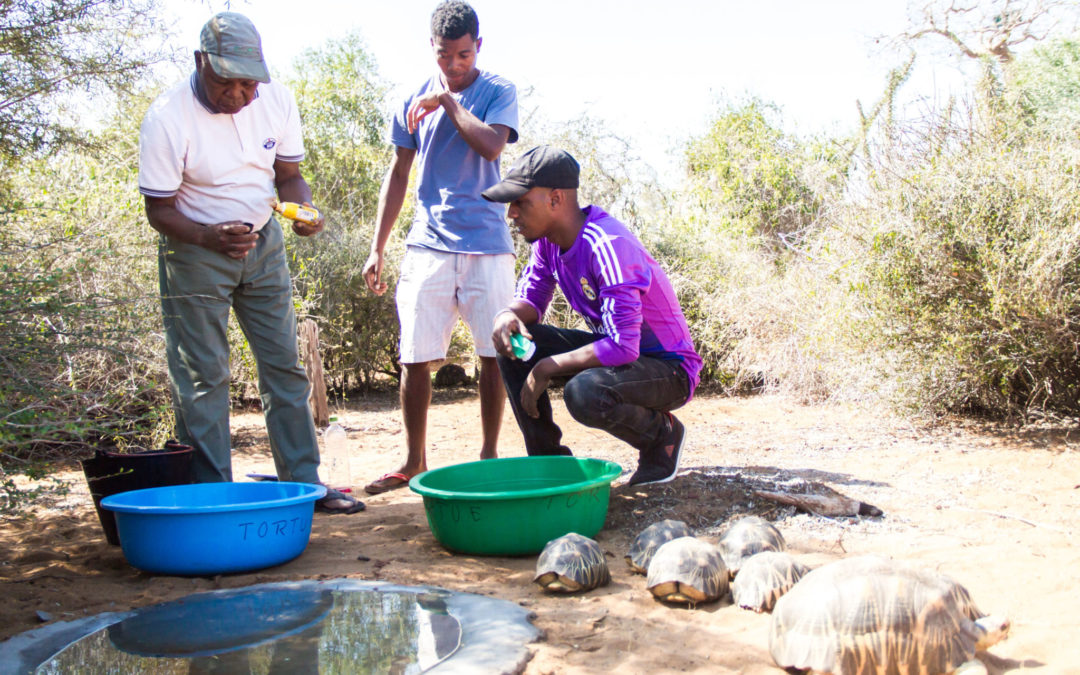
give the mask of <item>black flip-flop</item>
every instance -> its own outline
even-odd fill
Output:
[[[315,502],[315,510],[320,512],[334,514],[342,514],[347,515],[363,511],[366,507],[364,503],[352,497],[332,488],[328,488],[326,495]],[[331,507],[327,505],[330,502],[340,500],[349,502],[349,506],[345,507]]]

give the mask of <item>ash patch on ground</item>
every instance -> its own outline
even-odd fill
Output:
[[[779,492],[828,496],[839,494],[836,490],[820,481],[829,479],[839,482],[848,482],[843,475],[822,475],[804,476],[799,472],[790,472],[768,467],[725,468],[721,467],[694,467],[683,470],[671,483],[633,486],[624,485],[612,487],[605,529],[620,530],[632,537],[649,525],[663,519],[682,520],[699,536],[718,536],[732,520],[749,515],[756,515],[774,522],[792,517],[801,512],[796,507],[782,504],[756,495],[756,491]]]

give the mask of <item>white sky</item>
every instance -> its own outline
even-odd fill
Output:
[[[856,100],[869,108],[882,92],[887,72],[904,59],[872,39],[908,29],[907,0],[660,0],[648,3],[637,0],[474,0],[483,43],[477,65],[511,79],[519,88],[534,87],[532,101],[549,121],[569,120],[586,112],[632,143],[647,162],[663,173],[678,167],[678,148],[684,140],[704,132],[718,101],[754,95],[781,106],[788,130],[803,133],[850,131],[857,120]],[[262,35],[264,52],[273,72],[286,72],[300,51],[355,30],[363,37],[382,77],[393,85],[396,100],[421,83],[436,67],[430,47],[430,14],[438,0],[233,0],[231,10],[249,15]],[[922,62],[904,90],[909,97],[933,97],[962,87],[958,61],[933,64]],[[195,50],[201,26],[212,13],[228,8],[221,0],[198,3],[174,1],[183,48]]]

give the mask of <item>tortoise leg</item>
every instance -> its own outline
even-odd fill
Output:
[[[988,675],[988,672],[985,666],[981,661],[973,659],[962,664],[953,671],[953,675]]]

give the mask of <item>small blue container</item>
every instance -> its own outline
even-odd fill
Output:
[[[315,484],[286,482],[231,483],[226,482],[170,486],[123,492],[103,499],[100,506],[114,512],[123,553],[130,564],[147,572],[178,575],[211,575],[255,570],[284,563],[300,555],[308,544],[316,499],[325,496],[326,488]]]

